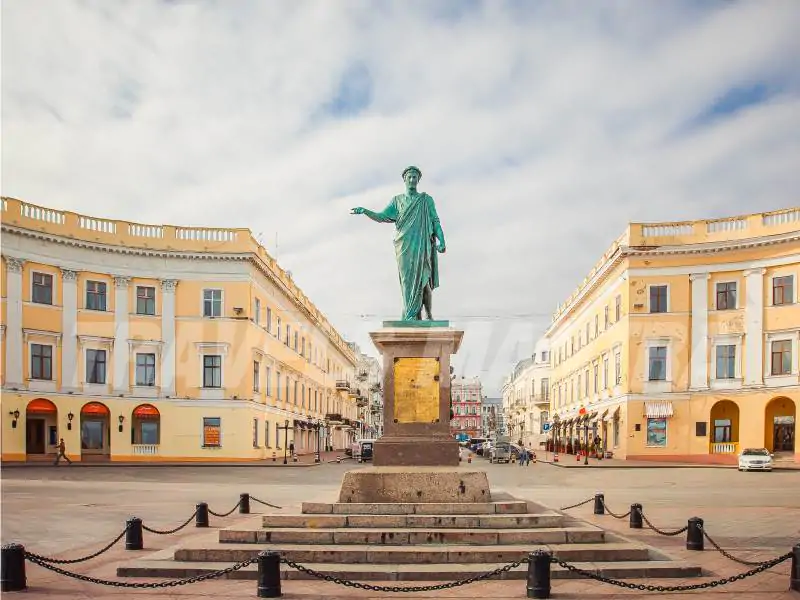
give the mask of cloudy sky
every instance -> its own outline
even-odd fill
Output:
[[[793,0],[464,1],[130,1],[4,0],[2,4],[2,193],[51,207],[140,222],[251,228],[346,337],[371,349],[367,332],[401,313],[401,301],[392,245],[392,227],[349,215],[350,206],[380,208],[404,188],[399,173],[410,163],[424,170],[420,188],[435,198],[449,247],[441,262],[441,285],[434,297],[434,314],[467,331],[456,363],[459,374],[482,376],[490,395],[546,328],[553,310],[573,289],[628,222],[707,218],[796,206],[800,179],[800,2]]]

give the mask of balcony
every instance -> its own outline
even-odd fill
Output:
[[[532,394],[529,400],[531,404],[536,405],[544,405],[549,406],[550,401],[549,400],[549,396],[543,396],[540,394]]]
[[[134,456],[159,456],[159,444],[132,444],[132,452]]]
[[[373,393],[380,393],[382,389],[380,383],[377,383],[370,386],[369,391]]]
[[[350,387],[350,385],[348,381],[344,380],[337,380],[335,386],[337,391],[338,390],[345,391],[349,391]]]
[[[363,396],[358,396],[356,399],[356,403],[357,407],[361,408],[366,406],[368,402],[367,398]]]
[[[710,443],[710,454],[731,454],[735,455],[738,454],[738,442],[722,442],[718,443]]]

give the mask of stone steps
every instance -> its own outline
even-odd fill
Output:
[[[239,530],[235,528],[219,530],[219,543],[242,543],[337,544],[348,545],[359,544],[400,545],[452,544],[487,545],[533,544],[602,543],[605,539],[604,532],[597,527],[586,526],[582,527],[491,529],[429,528],[386,528],[382,529],[349,527],[304,529],[275,527],[259,530]]]
[[[324,574],[356,581],[453,581],[472,577],[502,567],[507,563],[435,564],[383,564],[378,568],[369,564],[300,563]],[[575,562],[573,566],[604,576],[624,579],[639,578],[684,578],[702,575],[700,568],[681,561],[662,560],[658,561],[594,562]],[[117,577],[159,578],[188,578],[217,571],[224,566],[216,562],[182,562],[171,560],[144,560],[117,567]],[[250,565],[225,577],[232,579],[257,580],[257,565]],[[505,580],[522,580],[526,578],[528,566],[524,564],[496,577]],[[282,564],[281,573],[283,579],[300,580],[313,579],[310,576]],[[557,565],[551,565],[551,576],[555,579],[577,578],[575,574]],[[333,590],[337,584],[331,584]]]
[[[412,545],[388,546],[353,544],[349,545],[316,545],[281,543],[263,544],[246,544],[218,543],[200,547],[184,547],[175,549],[174,556],[175,561],[232,563],[246,560],[256,556],[263,550],[279,551],[285,558],[301,563],[370,564],[435,564],[450,563],[454,564],[512,562],[523,558],[536,549],[549,549],[556,556],[566,561],[579,562],[647,561],[650,557],[648,547],[631,543],[590,543],[491,545]]]
[[[427,515],[475,515],[498,514],[523,514],[528,513],[528,502],[519,500],[478,503],[329,503],[303,502],[301,508],[302,514],[307,514],[381,515],[408,515],[412,514]]]
[[[361,528],[455,528],[462,529],[469,528],[492,529],[503,528],[512,529],[547,528],[560,527],[564,522],[564,516],[556,512],[542,513],[526,513],[511,514],[432,515],[402,514],[395,515],[383,514],[315,514],[295,515],[267,514],[262,516],[262,527],[267,528],[302,528],[307,529],[352,527]]]

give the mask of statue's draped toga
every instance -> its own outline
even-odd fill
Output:
[[[422,309],[424,291],[427,285],[431,291],[439,286],[437,251],[435,247],[435,235],[440,225],[433,198],[426,193],[409,192],[395,196],[383,211],[376,213],[376,221],[395,223],[396,229],[394,245],[404,306],[403,320],[415,320]]]

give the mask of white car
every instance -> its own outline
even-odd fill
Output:
[[[773,465],[773,455],[765,448],[747,448],[742,450],[738,458],[738,471],[744,471],[757,470],[772,471]]]

